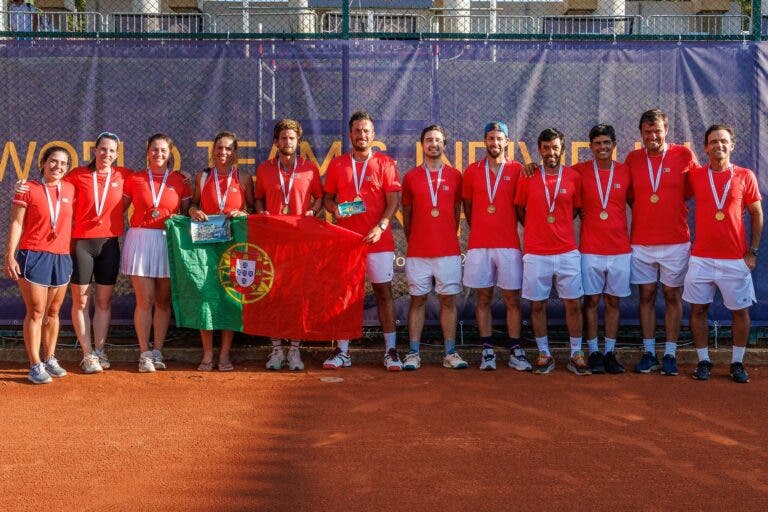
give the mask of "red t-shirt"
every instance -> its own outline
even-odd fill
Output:
[[[386,193],[397,192],[401,191],[396,160],[380,152],[374,152],[369,161],[361,188],[360,195],[365,204],[367,212],[337,219],[337,225],[366,236],[380,221],[386,209]],[[345,154],[333,159],[326,170],[324,189],[326,193],[335,194],[337,203],[353,201],[357,194],[354,186],[352,159],[351,154]],[[384,232],[379,241],[369,246],[368,253],[395,251],[391,225]],[[357,176],[362,174],[363,162],[356,162]]]
[[[245,193],[240,183],[238,169],[233,169],[231,181],[227,192],[228,173],[218,174],[218,182],[215,186],[214,174],[212,169],[208,168],[201,175],[201,180],[204,180],[200,193],[200,210],[207,214],[215,215],[229,212],[235,210],[244,210],[246,204]],[[218,186],[220,193],[222,197],[226,194],[223,213],[219,211],[219,206],[216,186]]]
[[[445,165],[438,184],[438,170],[430,171],[430,179],[433,191],[437,190],[437,207],[439,214],[436,218],[432,214],[433,207],[431,194],[424,167],[420,166],[409,170],[404,177],[402,202],[403,206],[411,206],[411,225],[407,253],[408,257],[430,258],[459,255],[460,251],[455,220],[455,205],[461,203],[461,188],[462,178],[459,170]]]
[[[540,171],[538,171],[530,178],[520,175],[514,204],[525,207],[524,248],[526,254],[548,255],[561,254],[576,250],[575,232],[573,215],[574,209],[581,207],[581,181],[579,173],[570,167],[563,166],[560,187],[555,195],[557,175],[546,175],[546,183],[555,207],[552,213],[555,217],[555,223],[548,222],[546,218],[550,215]]]
[[[322,187],[318,168],[315,164],[305,158],[299,158],[288,200],[289,215],[303,215],[312,207],[313,198],[322,198]],[[255,198],[265,201],[266,210],[272,215],[278,215],[283,214],[281,210],[284,204],[284,198],[281,186],[279,174],[282,172],[285,188],[288,189],[291,169],[287,173],[279,170],[277,158],[261,162],[257,170],[256,177]]]
[[[70,243],[72,231],[72,224],[75,196],[75,189],[72,184],[63,180],[61,182],[61,201],[55,230],[56,238],[52,237],[52,229],[49,209],[45,191],[45,187],[47,186],[52,206],[55,212],[59,192],[56,185],[44,185],[40,182],[32,180],[28,182],[29,188],[27,192],[15,194],[12,203],[26,208],[22,232],[18,248],[22,250],[29,250],[59,254],[70,254]]]
[[[471,224],[467,248],[509,248],[520,249],[520,242],[517,226],[517,216],[514,203],[517,185],[522,165],[515,161],[506,161],[493,203],[496,210],[492,213],[487,212],[490,204],[489,193],[485,172],[485,158],[470,165],[464,172],[462,184],[462,193],[463,199],[472,201],[471,214]],[[496,175],[491,169],[490,174],[490,187],[492,192],[496,179]]]
[[[598,170],[600,181],[600,190],[609,197],[606,207],[607,219],[601,219],[600,215],[603,210],[594,170],[594,159],[574,165],[573,169],[581,175],[581,196],[582,212],[580,232],[580,251],[587,254],[610,255],[625,254],[631,252],[629,240],[626,206],[628,193],[631,188],[631,177],[628,167],[622,163],[614,162],[614,172],[610,192],[606,192],[610,175],[610,168]]]
[[[96,173],[98,202],[101,203],[107,176],[83,166],[74,169],[63,179],[74,185],[76,193],[72,238],[77,239],[107,238],[121,236],[124,232],[124,214],[123,197],[125,180],[132,175],[132,171],[122,167],[113,167],[108,188],[101,215],[97,216],[92,174]]]
[[[649,158],[655,177],[661,164],[663,168],[657,192],[659,202],[652,203],[650,198],[653,193],[646,156],[645,148],[634,150],[627,155],[625,163],[630,169],[632,182],[632,195],[633,199],[632,212],[631,243],[641,245],[662,245],[684,243],[690,241],[690,234],[687,222],[687,207],[685,203],[685,176],[696,163],[695,157],[689,149],[681,145],[669,144],[662,164],[662,155]]]
[[[131,199],[134,210],[130,220],[131,227],[135,227],[155,229],[165,229],[165,222],[171,215],[179,213],[182,200],[191,198],[191,188],[189,183],[181,173],[172,171],[169,174],[157,208],[159,214],[156,218],[152,216],[153,205],[147,170],[135,172],[125,183],[124,195]],[[163,176],[152,174],[155,194],[159,194]]]
[[[708,174],[708,166],[695,167],[689,174],[687,186],[689,195],[695,197],[695,235],[691,254],[699,257],[725,259],[742,259],[747,249],[744,215],[748,205],[762,200],[755,175],[751,170],[734,165],[731,185],[723,206],[724,220],[718,221],[715,217],[717,209]],[[721,198],[729,175],[728,171],[712,173],[716,192]]]

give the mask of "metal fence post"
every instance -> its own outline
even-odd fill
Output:
[[[752,0],[752,39],[758,41],[761,39],[762,15],[762,0]]]

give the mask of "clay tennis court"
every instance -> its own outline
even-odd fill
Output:
[[[671,378],[639,375],[575,377],[560,366],[552,376],[521,374],[504,367],[493,373],[445,370],[431,365],[413,373],[389,374],[377,365],[361,365],[337,372],[267,373],[261,363],[238,364],[238,372],[200,374],[192,364],[175,363],[170,370],[149,375],[137,375],[134,364],[122,364],[100,375],[86,376],[78,372],[44,387],[28,385],[24,364],[0,363],[0,435],[3,440],[0,479],[0,510],[301,510],[324,511],[393,510],[712,510],[717,509],[764,510],[768,503],[768,399],[768,373],[764,367],[751,367],[752,384],[738,386],[725,377],[726,366],[716,366],[712,381],[699,384],[688,377],[691,367],[680,367],[686,376]],[[322,382],[328,376],[343,377],[343,382]]]

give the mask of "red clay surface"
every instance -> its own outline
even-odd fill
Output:
[[[764,510],[768,504],[768,375],[764,368],[751,368],[753,383],[737,386],[725,377],[726,368],[717,366],[711,382],[701,383],[683,375],[675,378],[631,375],[577,378],[560,367],[553,376],[522,375],[505,367],[496,372],[452,371],[429,365],[414,373],[389,374],[377,366],[354,367],[336,372],[268,373],[257,362],[239,366],[237,372],[201,374],[182,364],[153,375],[139,375],[131,363],[92,377],[75,372],[44,387],[25,383],[26,370],[6,363],[0,365],[0,510],[223,510],[338,511],[403,510],[426,511],[481,510]],[[339,384],[319,381],[330,375],[344,378]]]

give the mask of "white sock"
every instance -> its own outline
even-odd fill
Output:
[[[668,355],[675,356],[677,346],[677,342],[675,341],[667,341],[665,344],[665,355]]]
[[[548,356],[552,356],[549,350],[548,339],[548,335],[543,337],[537,337],[536,342],[539,352],[544,354]]]
[[[570,343],[571,357],[572,357],[578,352],[582,350],[582,337],[570,337]]]
[[[643,339],[643,343],[644,351],[649,352],[654,355],[656,355],[655,344],[655,339]]]
[[[605,349],[604,353],[608,354],[607,353],[615,351],[616,339],[606,337],[605,340]]]
[[[743,347],[733,346],[732,357],[732,363],[743,363],[744,355],[745,355],[746,347]]]
[[[598,352],[599,348],[598,347],[598,338],[596,337],[587,341],[588,345],[588,349],[590,354],[594,352]]]
[[[708,347],[703,347],[705,348],[696,348],[697,355],[699,361],[710,361],[710,360],[708,352]]]
[[[273,338],[270,338],[272,346],[275,347],[279,347],[282,345],[282,341],[280,338],[276,338],[272,337]]]
[[[341,352],[345,353],[345,354],[349,352],[349,346],[350,340],[346,339],[344,340],[337,340],[337,345]]]
[[[300,346],[300,340],[290,340],[291,349],[292,348],[297,348],[297,350]]]
[[[385,352],[390,350],[396,348],[396,332],[389,332],[387,333],[383,333],[385,344]]]

